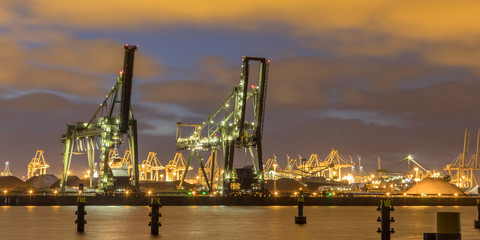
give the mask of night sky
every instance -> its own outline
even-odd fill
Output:
[[[470,128],[472,137],[470,152],[474,152],[476,133],[480,125],[480,18],[478,1],[395,1],[391,0],[301,1],[105,1],[2,0],[0,4],[0,162],[10,161],[12,173],[19,177],[27,175],[27,166],[38,148],[45,150],[46,161],[52,166],[46,171],[59,176],[62,164],[60,138],[66,129],[66,124],[89,120],[114,84],[118,72],[123,66],[123,44],[140,44],[135,63],[132,107],[139,124],[139,139],[140,161],[146,158],[149,151],[157,152],[161,163],[166,164],[175,154],[175,122],[200,123],[216,110],[238,82],[242,55],[271,58],[264,130],[264,159],[277,155],[281,165],[285,164],[285,155],[308,157],[312,152],[324,159],[333,147],[346,157],[359,155],[368,172],[374,172],[379,155],[385,168],[411,154],[428,169],[440,169],[451,162],[462,151],[464,128]],[[86,170],[86,158],[74,156],[73,172]],[[236,164],[242,166],[245,161],[241,157]]]

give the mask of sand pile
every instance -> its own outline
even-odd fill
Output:
[[[6,189],[7,190],[25,190],[28,188],[28,184],[23,181],[20,179],[14,176],[0,176],[0,188],[2,191]]]
[[[34,189],[49,188],[59,180],[57,177],[51,174],[44,174],[46,175],[41,175],[32,177],[27,180],[26,182],[30,187]]]
[[[456,194],[458,195],[462,195],[464,194],[459,188],[454,185],[447,182],[442,179],[438,178],[425,178],[407,191],[405,192],[408,194],[433,194],[452,195]]]
[[[276,179],[276,191],[280,193],[291,193],[300,191],[301,188],[303,192],[307,192],[311,190],[306,188],[303,184],[299,182],[294,179],[286,178]],[[274,189],[274,182],[273,180],[269,180],[265,182],[265,188],[273,193]]]
[[[67,187],[77,187],[80,185],[78,184],[83,184],[85,187],[88,186],[89,183],[85,180],[81,179],[77,176],[69,176],[67,177],[67,181],[66,183]],[[60,188],[60,179],[52,185],[51,186],[50,188],[56,189],[54,188]]]

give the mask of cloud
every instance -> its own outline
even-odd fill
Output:
[[[216,0],[212,0],[204,2],[169,2],[145,1],[140,4],[126,4],[116,1],[97,1],[89,0],[76,4],[69,2],[58,2],[50,0],[43,1],[33,1],[27,6],[39,24],[53,24],[59,26],[72,26],[89,29],[105,29],[147,26],[163,26],[183,24],[233,27],[237,29],[248,29],[257,31],[264,28],[267,23],[279,23],[290,27],[298,34],[317,34],[327,30],[336,29],[362,29],[373,31],[393,33],[400,37],[438,39],[452,38],[459,39],[473,35],[478,35],[480,28],[477,24],[479,17],[475,10],[480,7],[480,3],[474,0],[464,1],[454,4],[446,0],[436,1],[433,6],[430,1],[424,0],[412,2],[406,2],[395,0],[384,1],[376,0],[367,2],[349,1],[336,2],[326,1],[300,1],[293,5],[290,1],[260,2],[251,0],[245,1],[241,4]]]
[[[407,127],[406,121],[404,120],[404,116],[383,116],[381,113],[372,111],[352,110],[330,110],[328,111],[320,112],[318,115],[319,117],[324,118],[340,119],[345,120],[357,119],[368,125],[368,124],[372,124],[380,126],[386,126],[403,127],[401,128]]]
[[[39,90],[55,92],[76,96],[97,97],[105,95],[116,82],[115,77],[123,66],[123,45],[113,40],[101,39],[97,40],[65,39],[60,39],[54,43],[45,43],[41,47],[25,48],[19,43],[13,41],[5,36],[0,38],[0,43],[5,46],[10,46],[0,53],[0,59],[3,63],[0,67],[0,82],[3,87],[18,91],[35,91]],[[152,57],[140,52],[136,57],[134,76],[137,84],[141,82],[142,78],[149,78],[160,75],[163,71],[162,67]]]
[[[148,125],[148,128],[143,128],[145,129],[140,130],[140,133],[156,136],[170,136],[174,135],[176,130],[175,121],[168,120],[162,119],[153,119],[149,118],[151,119],[146,119],[142,120]]]

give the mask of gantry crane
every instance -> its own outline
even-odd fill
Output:
[[[477,185],[477,182],[473,170],[480,170],[480,167],[478,161],[479,155],[480,133],[480,129],[477,136],[477,146],[475,155],[472,156],[472,158],[468,159],[468,155],[470,134],[470,130],[466,128],[465,132],[463,152],[449,164],[444,168],[444,172],[446,170],[451,177],[451,182],[457,186],[461,188],[471,188]]]
[[[291,158],[288,154],[286,155],[287,159],[287,163],[284,169],[283,170],[279,169],[276,170],[277,174],[281,174],[283,177],[290,178],[294,178],[301,177],[302,173],[298,169],[300,165],[301,167],[301,159],[300,161],[296,158]]]
[[[34,157],[28,165],[27,179],[38,175],[42,175],[46,174],[46,170],[49,166],[46,162],[43,155],[44,151],[42,150],[37,150],[35,155]],[[38,170],[38,174],[37,172]]]
[[[185,158],[184,158],[182,153],[178,152],[174,155],[174,159],[169,161],[169,163],[165,166],[165,170],[166,180],[168,182],[179,180],[181,179],[181,177],[186,170],[193,170],[193,167],[187,165]]]
[[[231,184],[235,183],[234,172],[234,153],[235,149],[244,149],[249,152],[252,159],[254,171],[259,186],[262,191],[264,190],[264,176],[262,152],[262,134],[266,91],[269,59],[253,57],[243,57],[242,71],[239,85],[235,86],[232,92],[216,111],[208,117],[206,121],[198,125],[189,125],[177,123],[177,127],[176,146],[178,151],[185,150],[191,151],[187,163],[188,168],[194,155],[198,159],[201,171],[207,181],[208,188],[212,191],[213,179],[208,179],[200,152],[216,150],[222,150],[224,159],[223,172],[223,189],[225,193],[231,190]],[[259,62],[259,67],[258,84],[250,82],[250,62]],[[180,133],[180,127],[194,127],[193,134],[183,138]],[[247,101],[251,101],[253,105],[249,114],[247,114]],[[181,187],[187,174],[187,168],[183,174],[179,187]],[[254,117],[249,122],[246,117]],[[253,148],[257,149],[254,155]]]
[[[274,154],[272,158],[267,159],[267,160],[264,167],[265,175],[265,179],[268,180],[274,179],[276,174],[279,174],[276,172],[281,171],[281,169],[277,161],[277,158]]]
[[[149,152],[147,159],[143,161],[141,165],[139,166],[140,180],[145,181],[159,181],[159,171],[164,170],[165,168],[160,162],[157,157],[157,153],[153,152]]]
[[[329,178],[341,180],[342,178],[342,171],[341,173],[342,168],[351,168],[353,165],[346,161],[340,153],[335,149],[333,149],[323,162],[321,167],[328,167],[326,168],[328,171],[328,175],[324,175]]]
[[[12,172],[11,174],[9,167],[9,162],[7,162],[9,161],[5,162],[5,166],[4,171],[0,173],[0,176],[12,176]]]
[[[123,69],[117,78],[115,84],[91,119],[87,122],[79,122],[74,125],[67,125],[67,132],[62,136],[61,141],[64,145],[63,158],[63,168],[60,185],[62,190],[65,190],[67,178],[67,174],[69,170],[74,149],[78,152],[87,152],[89,171],[90,187],[94,186],[93,178],[95,154],[95,147],[100,151],[100,164],[98,188],[106,192],[115,191],[113,174],[108,162],[109,151],[124,143],[124,135],[126,135],[128,140],[128,148],[131,152],[133,163],[133,171],[130,177],[131,183],[134,191],[139,191],[138,159],[137,140],[137,123],[131,108],[131,101],[134,55],[138,46],[125,44],[124,48],[125,52]]]

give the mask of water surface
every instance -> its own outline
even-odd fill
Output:
[[[317,206],[305,207],[304,211],[307,218],[307,225],[294,225],[294,217],[298,211],[294,206],[270,206],[264,207],[248,206],[168,206],[161,209],[163,215],[161,219],[162,225],[159,237],[151,236],[149,226],[149,207],[135,206],[87,206],[85,233],[81,234],[76,232],[75,217],[76,207],[68,206],[25,206],[1,206],[0,211],[0,225],[1,239],[116,239],[225,239],[233,240],[258,239],[315,239],[342,240],[346,239],[359,240],[381,239],[376,231],[380,224],[375,221],[380,214],[375,207],[361,207],[339,206],[333,207]],[[396,232],[392,235],[392,239],[405,240],[409,239],[422,240],[424,232],[435,232],[435,212],[444,211],[461,212],[462,234],[462,240],[480,239],[480,230],[473,229],[473,221],[477,216],[476,207],[426,207],[410,206],[397,208],[392,214],[396,221],[392,225]]]

